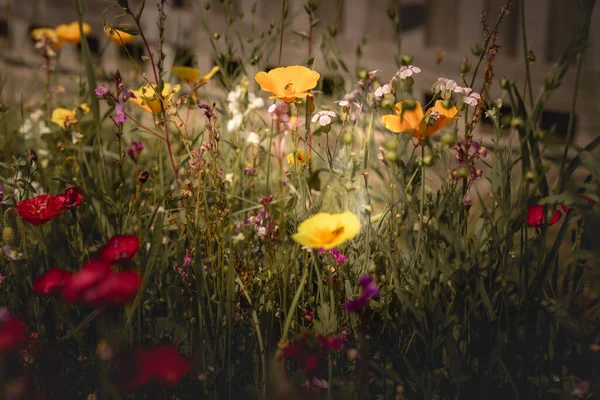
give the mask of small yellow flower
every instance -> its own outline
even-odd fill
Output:
[[[272,99],[277,98],[282,100],[287,103],[290,103],[297,99],[303,98],[310,95],[308,91],[316,86],[321,74],[303,66],[290,66],[286,67],[275,68],[267,73],[263,71],[259,72],[255,77],[256,82],[260,85],[262,90],[273,93],[275,95],[270,97]]]
[[[311,157],[310,152],[306,158],[305,155],[304,151],[296,151],[295,154],[295,158],[293,153],[288,154],[286,159],[287,159],[288,164],[293,168],[295,164],[295,160],[297,160],[300,164],[304,164],[308,161],[309,164],[311,160]]]
[[[323,212],[318,213],[302,222],[298,227],[297,233],[291,236],[293,240],[302,245],[311,248],[323,248],[326,250],[336,247],[357,236],[361,229],[359,218],[353,213],[348,211],[340,214],[332,214]]]
[[[56,51],[61,48],[64,43],[58,36],[55,30],[51,28],[36,28],[31,31],[31,35],[34,40],[39,41],[45,38],[47,43],[52,43],[52,49]]]
[[[77,118],[77,110],[80,109],[82,114],[84,115],[90,112],[90,108],[88,104],[82,103],[81,105],[71,110],[64,108],[56,108],[52,113],[50,121],[58,125],[62,128],[68,128],[73,125],[79,122]]]
[[[137,90],[133,91],[136,98],[130,98],[129,101],[134,103],[146,111],[151,112],[155,114],[161,111],[161,101],[163,101],[165,110],[171,105],[171,100],[174,94],[180,91],[180,85],[176,85],[172,86],[170,83],[165,83],[162,91],[161,98],[159,98],[156,92],[156,84],[146,84],[142,86]]]
[[[119,46],[123,46],[131,42],[135,37],[135,35],[130,34],[121,30],[112,28],[105,28],[104,32],[106,37],[110,39]]]
[[[56,34],[61,41],[65,41],[75,45],[80,44],[81,38],[79,24],[77,21],[75,21],[69,24],[64,24],[58,25],[55,29]],[[83,34],[87,37],[91,31],[90,25],[86,23],[83,23]]]
[[[428,109],[424,114],[420,102],[414,102],[414,107],[408,108],[403,102],[397,103],[394,107],[395,114],[384,115],[381,120],[388,129],[395,133],[406,132],[421,140],[428,136],[431,136],[449,123],[456,117],[458,110],[453,106],[446,108],[441,100],[437,100],[432,108]]]
[[[213,67],[209,73],[201,77],[201,71],[195,68],[183,66],[174,66],[171,70],[179,79],[185,82],[191,86],[195,89],[199,87],[205,83],[213,77],[219,70],[218,66]]]

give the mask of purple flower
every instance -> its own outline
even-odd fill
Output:
[[[187,253],[185,257],[182,265],[184,268],[188,268],[191,264],[193,260],[193,255],[189,253]]]
[[[334,248],[330,250],[331,255],[333,256],[338,264],[342,264],[344,261],[348,260],[348,257],[347,257],[338,250]]]
[[[95,94],[98,96],[104,96],[108,91],[108,86],[105,84],[102,85],[95,89]]]
[[[589,391],[590,385],[588,381],[580,381],[577,386],[573,392],[571,392],[571,396],[574,396],[580,399],[584,399],[588,397],[588,393]]]
[[[362,288],[362,293],[360,297],[354,300],[350,300],[346,302],[345,307],[348,312],[352,312],[357,313],[361,311],[367,304],[370,299],[379,295],[380,291],[374,280],[373,276],[369,275],[364,275],[360,277],[359,282]]]
[[[117,122],[122,123],[128,120],[127,116],[125,115],[124,108],[124,103],[119,103],[115,105],[115,110],[117,114],[116,118],[114,119],[116,123]]]
[[[145,148],[145,147],[141,142],[133,141],[131,147],[126,148],[125,151],[130,158],[135,162],[137,163],[138,160],[141,153]]]
[[[132,98],[134,99],[137,98],[133,92],[129,90],[125,89],[123,89],[122,94],[122,98],[123,102],[125,102]]]

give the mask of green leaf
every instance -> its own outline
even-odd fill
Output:
[[[593,177],[596,181],[600,182],[600,161],[597,156],[588,151],[581,151],[578,155],[582,163],[589,171]]]

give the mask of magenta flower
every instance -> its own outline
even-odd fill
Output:
[[[103,84],[95,89],[95,94],[98,96],[104,96],[108,91],[108,86],[105,84]]]
[[[140,155],[145,148],[145,147],[141,142],[133,141],[131,147],[126,148],[125,151],[130,158],[135,162],[137,163],[138,160]]]
[[[115,122],[122,123],[128,120],[127,116],[125,115],[124,108],[124,103],[120,103],[116,104],[115,109],[117,115],[114,119]]]
[[[356,299],[347,301],[345,305],[346,310],[349,312],[359,313],[367,304],[369,300],[380,295],[380,291],[374,280],[373,276],[369,275],[364,275],[360,277],[359,282],[362,288],[362,293],[360,297]]]

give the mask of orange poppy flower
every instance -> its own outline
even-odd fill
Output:
[[[273,93],[275,95],[270,97],[272,99],[277,98],[282,100],[287,103],[291,103],[298,98],[303,98],[309,95],[308,91],[316,86],[321,74],[303,66],[291,66],[276,68],[268,72],[262,71],[255,75],[255,79],[260,86],[262,90]]]
[[[411,134],[418,139],[422,140],[426,137],[431,136],[449,123],[454,119],[458,112],[455,106],[448,108],[445,107],[442,100],[437,100],[432,108],[428,109],[425,114],[419,102],[414,102],[414,107],[408,107],[407,102],[399,102],[394,107],[395,114],[384,115],[381,120],[388,129],[395,133],[406,132]]]
[[[108,28],[108,30],[105,26],[104,34],[110,39],[119,46],[123,46],[131,42],[135,37],[135,35],[130,34],[124,31],[118,29]]]
[[[65,41],[75,45],[80,44],[81,38],[79,24],[77,21],[75,21],[69,24],[64,24],[58,25],[55,29],[56,34],[61,41]],[[91,31],[90,25],[86,23],[83,23],[83,34],[87,37]]]
[[[173,86],[169,83],[164,83],[163,89],[160,98],[157,93],[155,84],[145,84],[137,90],[133,91],[135,98],[129,98],[129,101],[134,103],[144,110],[155,114],[161,111],[161,101],[164,102],[165,109],[171,105],[173,96],[180,90],[180,85],[175,85]]]

